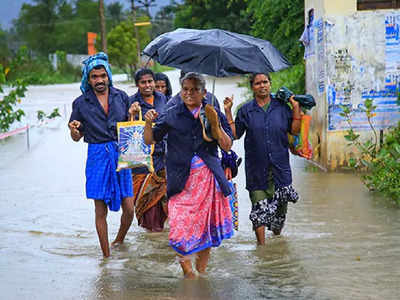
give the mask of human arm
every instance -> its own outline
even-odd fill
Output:
[[[294,96],[291,96],[289,99],[290,104],[291,102],[292,108],[292,115],[291,132],[289,132],[293,135],[297,135],[300,133],[301,125],[301,111],[300,106],[298,102],[294,100]]]
[[[84,135],[84,133],[82,121],[83,119],[79,109],[80,105],[79,103],[80,103],[78,99],[77,99],[73,102],[72,107],[72,111],[68,125],[68,127],[70,130],[70,135],[73,141],[74,141],[78,142]]]
[[[151,109],[147,111],[144,117],[145,119],[144,136],[144,140],[147,145],[153,144],[156,142],[154,138],[152,125],[153,121],[157,118],[158,114],[155,109]]]
[[[222,149],[227,152],[231,149],[232,145],[233,138],[231,129],[225,116],[218,109],[217,111],[220,122],[221,133],[217,141],[221,149]]]

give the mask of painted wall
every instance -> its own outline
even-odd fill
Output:
[[[339,105],[347,105],[355,110],[352,126],[361,133],[363,139],[374,137],[365,115],[362,111],[363,101],[368,98],[374,99],[374,104],[378,106],[376,110],[377,116],[373,118],[373,123],[376,128],[383,129],[395,124],[400,120],[400,110],[396,103],[397,98],[394,92],[400,80],[400,10],[384,10],[353,12],[349,14],[351,7],[345,4],[353,1],[333,1],[338,7],[347,8],[344,14],[339,14],[340,10],[328,5],[331,1],[310,1],[305,2],[306,24],[309,9],[314,8],[314,22],[308,29],[309,43],[306,48],[306,90],[316,98],[317,106],[312,111],[313,118],[310,139],[314,149],[314,160],[331,170],[347,165],[348,159],[353,155],[355,150],[348,147],[344,137],[349,126],[340,115],[341,110]]]
[[[354,13],[357,9],[357,1],[355,0],[323,0],[324,5],[325,9],[325,13],[331,15],[346,15]]]

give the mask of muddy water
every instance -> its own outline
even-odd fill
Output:
[[[112,251],[111,258],[104,260],[101,256],[94,225],[94,205],[84,198],[84,169],[86,145],[73,142],[69,138],[65,118],[57,122],[32,129],[30,135],[31,149],[27,152],[25,135],[21,134],[0,142],[0,281],[1,299],[399,299],[400,257],[400,211],[388,201],[372,195],[363,187],[358,178],[350,174],[325,173],[308,164],[302,159],[293,158],[292,163],[295,185],[303,199],[289,207],[287,223],[281,237],[268,237],[266,246],[257,247],[248,217],[250,206],[244,186],[243,169],[236,181],[239,187],[240,230],[220,247],[212,251],[208,277],[193,281],[183,280],[174,253],[168,246],[167,233],[150,234],[138,228],[136,221],[127,235],[126,244]],[[79,94],[79,84],[30,88],[25,109],[34,113],[36,109],[51,110],[57,106],[69,113],[71,100]],[[236,87],[235,79],[217,80],[216,94],[221,101],[225,93],[239,99],[243,91]],[[120,213],[108,213],[110,240],[118,230]],[[127,84],[115,83],[131,95],[135,89]],[[243,156],[242,141],[238,141],[233,148]],[[179,73],[173,71],[170,75],[175,82]]]

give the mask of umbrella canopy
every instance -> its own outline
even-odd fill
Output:
[[[287,60],[270,42],[250,36],[217,29],[204,30],[186,29],[177,29],[177,30],[160,35],[148,44],[143,51],[144,54],[152,58],[161,64],[181,69],[186,72],[192,71],[217,77],[225,77],[243,74],[273,72],[281,70],[291,66]]]

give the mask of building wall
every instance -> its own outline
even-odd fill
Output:
[[[396,96],[393,90],[397,87],[400,76],[400,47],[399,38],[400,10],[355,11],[356,1],[314,1],[310,0],[305,3],[306,24],[309,9],[314,8],[314,22],[310,31],[310,43],[306,52],[306,90],[316,98],[317,105],[312,111],[313,120],[310,135],[310,139],[314,149],[314,160],[330,170],[336,169],[346,165],[350,157],[355,154],[355,149],[349,148],[344,136],[350,127],[340,115],[341,110],[339,105],[345,105],[350,107],[355,111],[352,124],[356,131],[361,133],[361,139],[375,138],[362,109],[364,100],[372,97],[377,107],[376,111],[377,116],[372,119],[375,127],[382,130],[397,123],[400,119],[400,111],[396,103]]]

